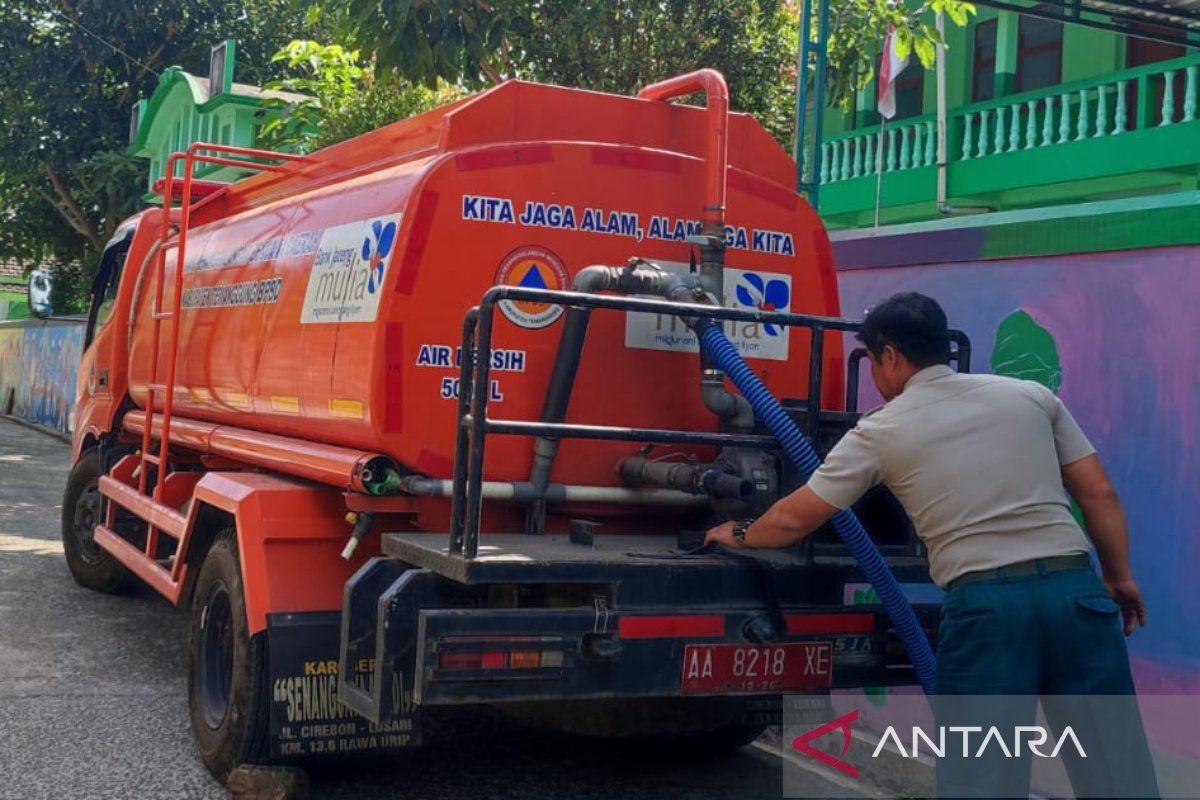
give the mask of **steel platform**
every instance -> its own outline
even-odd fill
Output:
[[[729,567],[731,560],[723,555],[681,555],[677,549],[675,537],[662,535],[628,535],[616,534],[596,536],[592,546],[573,543],[567,535],[495,534],[484,534],[480,538],[477,556],[472,560],[449,554],[449,533],[397,533],[382,535],[382,549],[385,554],[411,565],[428,569],[464,584],[517,581],[530,583],[586,579],[599,568],[662,569],[664,563],[694,566]]]
[[[620,534],[597,535],[592,546],[573,543],[566,534],[534,535],[519,533],[484,534],[480,537],[478,553],[473,560],[449,553],[449,533],[385,533],[382,537],[382,553],[412,566],[428,569],[457,582],[469,584],[519,582],[538,583],[606,580],[633,573],[676,571],[684,568],[689,572],[753,572],[760,568],[750,561],[721,554],[691,555],[679,552],[674,535]],[[779,551],[756,551],[770,568],[802,571],[809,579],[836,577],[845,581],[863,580],[853,559],[847,555],[817,555],[813,564],[804,564],[798,556]],[[902,582],[928,582],[927,564],[922,557],[890,557],[887,561]]]

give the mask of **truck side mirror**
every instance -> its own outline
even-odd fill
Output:
[[[53,315],[53,306],[51,298],[52,286],[52,279],[49,271],[42,269],[37,269],[30,274],[28,286],[27,300],[31,313],[39,319],[47,319]]]

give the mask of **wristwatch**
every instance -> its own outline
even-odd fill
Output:
[[[755,521],[753,518],[746,518],[735,523],[732,532],[733,539],[740,544],[746,545],[746,535],[749,528]]]

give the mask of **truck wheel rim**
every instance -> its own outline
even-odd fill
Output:
[[[80,557],[85,563],[96,564],[101,559],[101,552],[94,540],[94,529],[99,520],[99,492],[97,483],[90,483],[81,493],[75,505],[74,522],[72,532],[77,545]]]
[[[215,730],[220,727],[228,712],[230,703],[233,663],[233,632],[231,606],[228,590],[223,582],[217,582],[210,589],[202,612],[200,646],[200,703],[206,725]]]

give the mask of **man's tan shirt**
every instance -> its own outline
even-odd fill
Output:
[[[1094,453],[1094,449],[1059,398],[1039,383],[991,375],[958,374],[943,364],[922,369],[909,380],[900,396],[867,414],[835,447],[807,484],[821,499],[840,509],[847,508],[872,486],[883,483],[898,497],[928,549],[932,580],[942,588],[964,573],[997,568],[1032,559],[1089,552],[1090,544],[1072,515],[1059,468]]]

